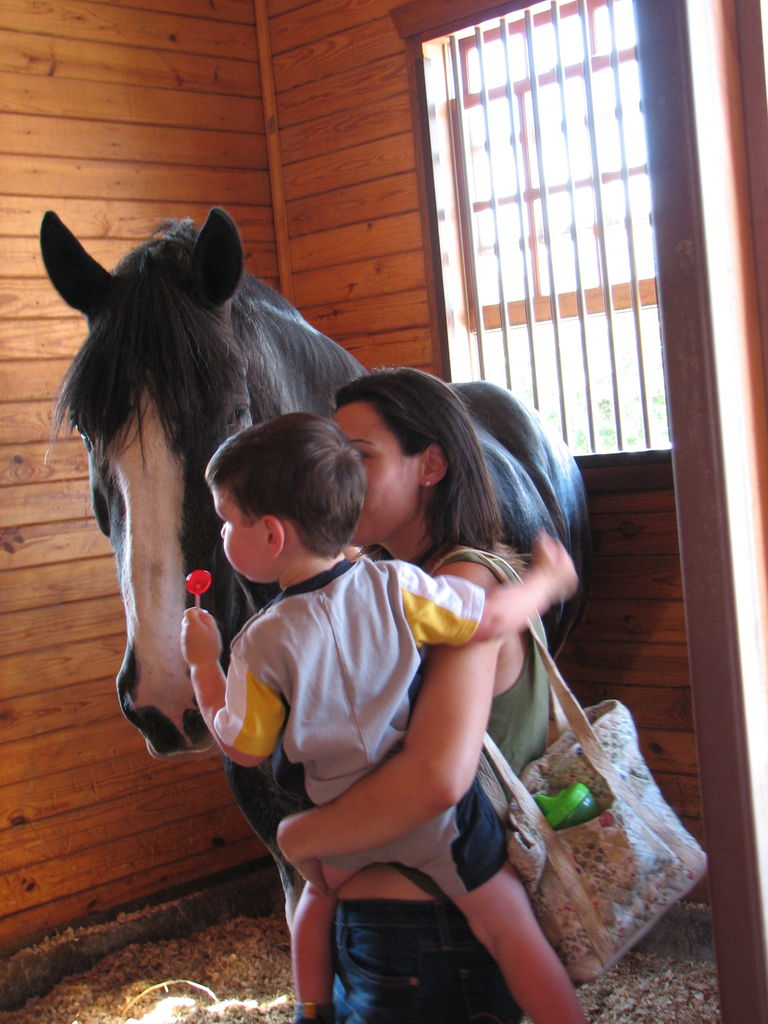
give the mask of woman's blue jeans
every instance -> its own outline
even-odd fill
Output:
[[[403,901],[340,901],[336,917],[336,978],[334,996],[337,1024],[514,1024],[522,1018],[493,959],[472,934],[462,914],[450,903]]]

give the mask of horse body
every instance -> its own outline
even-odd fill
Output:
[[[183,582],[191,568],[207,568],[214,580],[203,601],[221,627],[225,653],[232,637],[269,595],[269,590],[243,582],[230,568],[221,549],[218,523],[204,476],[205,465],[218,444],[232,432],[284,412],[304,410],[330,415],[338,386],[364,370],[345,350],[310,326],[284,298],[243,271],[241,243],[235,225],[224,211],[213,209],[199,233],[189,221],[167,221],[154,236],[124,257],[111,274],[94,261],[54,213],[46,213],[41,228],[41,248],[50,279],[63,298],[87,317],[89,334],[65,376],[55,415],[56,430],[65,418],[82,434],[89,456],[91,495],[96,521],[113,546],[126,618],[127,646],[116,684],[122,711],[144,736],[154,756],[200,756],[213,745],[195,705],[188,672],[179,651],[179,621],[190,599]],[[509,542],[526,551],[537,529],[548,528],[566,543],[583,578],[588,571],[588,532],[583,487],[573,460],[547,443],[535,418],[507,393],[486,384],[457,385],[478,421],[504,510]],[[277,821],[296,806],[274,783],[268,771],[243,770],[224,759],[230,784],[244,815],[277,858],[286,889],[293,879],[278,857],[274,839]],[[557,646],[580,609],[585,588],[550,620],[551,642]]]

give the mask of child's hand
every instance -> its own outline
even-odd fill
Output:
[[[534,574],[538,575],[548,594],[551,605],[568,599],[574,594],[578,586],[578,577],[572,561],[563,545],[543,530],[538,535],[533,545],[532,560],[526,576],[526,581]]]
[[[215,619],[207,612],[200,608],[193,607],[186,610],[182,619],[180,640],[182,656],[190,667],[198,666],[212,662],[218,662],[222,651],[222,644],[220,634]]]

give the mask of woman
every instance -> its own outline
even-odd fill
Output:
[[[456,650],[436,649],[430,653],[426,677],[414,710],[403,750],[331,804],[285,820],[278,836],[286,854],[310,877],[312,859],[376,846],[410,831],[456,802],[468,788],[476,771],[486,725],[516,771],[543,752],[546,740],[548,690],[546,672],[531,641],[516,636]],[[368,481],[365,506],[354,542],[418,564],[430,572],[451,572],[488,588],[495,580],[489,568],[467,557],[447,563],[453,549],[499,550],[501,529],[498,506],[471,419],[455,393],[439,379],[412,369],[379,371],[345,385],[337,395],[337,422],[362,453]],[[338,892],[336,1019],[347,1024],[432,1020],[447,1024],[519,1020],[519,1014],[496,967],[454,908],[394,866],[380,865],[359,873]]]

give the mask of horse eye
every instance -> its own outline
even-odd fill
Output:
[[[250,410],[248,406],[243,405],[235,408],[233,414],[232,425],[241,428],[250,424]]]
[[[92,443],[89,435],[82,431],[79,431],[82,441],[87,452],[90,454],[92,450]]]

